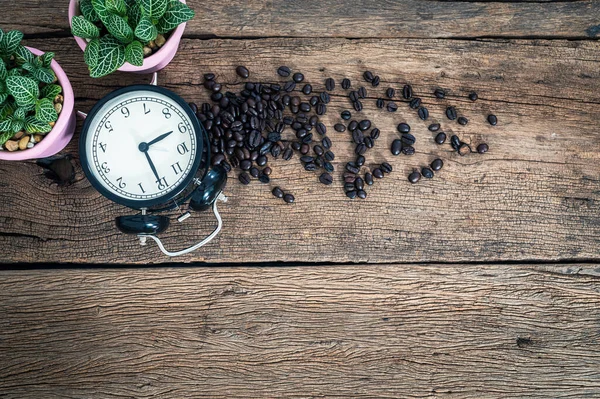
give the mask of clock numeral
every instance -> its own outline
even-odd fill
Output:
[[[146,114],[150,113],[150,109],[148,108],[147,110],[146,103],[143,103],[144,113],[145,114]]]
[[[118,183],[118,187],[122,189],[126,187],[126,183],[123,182],[123,178],[121,177],[120,177],[116,179]]]
[[[166,119],[170,119],[172,115],[171,114],[169,109],[168,108],[164,108],[162,111],[162,112]]]
[[[141,183],[139,183],[138,186],[139,186],[142,193],[145,193],[145,191]]]
[[[106,151],[107,145],[101,142],[100,141],[99,145],[103,152],[104,154]]]
[[[130,116],[130,112],[127,107],[122,107],[121,109],[121,113],[123,114],[125,118],[128,118]]]
[[[185,124],[183,123],[185,122],[181,122],[178,124],[178,128],[180,132],[180,133],[184,133],[187,132],[187,128]]]
[[[163,177],[158,180],[156,180],[157,185],[159,190],[163,190],[167,188],[169,186],[167,182],[165,177]]]
[[[104,173],[106,174],[110,172],[110,168],[107,166],[107,162],[103,162],[105,163],[102,163],[101,167]]]
[[[104,126],[109,132],[112,132],[114,130],[112,126],[110,121],[107,121]]]
[[[177,150],[180,155],[184,155],[185,153],[189,152],[189,150],[185,142],[183,142],[177,146]]]
[[[179,162],[175,162],[177,163],[171,165],[171,166],[174,171],[174,172],[176,175],[183,171],[182,167],[180,166]]]

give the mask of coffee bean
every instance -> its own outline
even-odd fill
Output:
[[[414,155],[415,151],[414,147],[410,146],[403,146],[402,151],[403,154],[406,155],[411,156],[409,155]]]
[[[347,171],[352,173],[357,174],[360,172],[360,169],[354,165],[352,165],[354,164],[350,162],[346,164],[346,169]]]
[[[293,78],[294,82],[299,83],[301,83],[304,79],[304,75],[302,73],[298,72],[294,74],[292,78]]]
[[[473,92],[468,95],[470,96],[468,96],[471,101],[476,101],[478,98],[478,94],[475,92]]]
[[[380,129],[376,128],[374,128],[370,133],[370,138],[373,140],[377,140],[380,136]]]
[[[349,123],[348,128],[351,132],[352,131],[356,130],[358,127],[358,122],[355,120],[353,120]]]
[[[241,77],[244,78],[248,78],[249,76],[249,71],[246,67],[242,66],[238,66],[236,69],[236,73]]]
[[[368,196],[367,195],[366,191],[362,190],[358,190],[357,193],[357,197],[362,198],[360,199],[364,199]]]
[[[491,114],[487,116],[487,119],[489,124],[493,126],[497,125],[497,117],[495,115]]]
[[[323,184],[328,185],[332,184],[333,180],[333,177],[328,173],[322,173],[319,178],[319,181]]]
[[[296,83],[292,81],[289,81],[284,84],[284,91],[288,92],[292,92],[295,88],[296,87]],[[299,104],[294,104],[297,105]],[[293,105],[293,102],[292,103]]]
[[[301,149],[301,145],[303,145],[299,142],[293,142],[291,146],[292,146],[292,149],[296,150],[294,151],[299,151]]]
[[[324,156],[327,161],[333,161],[335,158],[335,154],[331,151],[327,151]]]
[[[364,156],[362,155],[358,155],[355,162],[358,167],[362,167],[365,163],[366,160]]]
[[[218,165],[222,163],[225,159],[225,156],[222,154],[216,154],[212,159],[212,165]]]
[[[357,101],[353,103],[353,108],[358,112],[362,111],[363,107],[362,102],[358,101]]]
[[[319,119],[318,116],[313,115],[313,116],[309,118],[309,123],[311,126],[315,126],[319,123]],[[282,125],[282,129],[283,131],[283,127]]]
[[[304,165],[304,169],[307,171],[315,171],[317,169],[317,165],[313,162],[309,162],[311,163],[307,163]]]
[[[252,161],[248,160],[244,160],[240,162],[240,168],[243,170],[247,171],[251,168],[252,164]]]
[[[402,149],[403,145],[402,141],[399,139],[395,139],[392,143],[391,149],[391,153],[396,156],[399,155]]]
[[[354,183],[355,188],[358,190],[363,190],[364,188],[364,181],[361,177],[357,177]]]
[[[362,143],[360,144],[358,144],[355,148],[355,154],[360,155],[364,154],[366,152],[367,148],[366,144]]]
[[[300,110],[304,112],[310,112],[311,108],[310,104],[304,102],[300,104]]]
[[[335,80],[332,78],[327,78],[325,82],[325,84],[326,90],[331,91],[333,91],[335,88]]]
[[[404,133],[401,137],[401,140],[404,145],[411,146],[416,142],[416,138],[412,134],[408,133]]]
[[[302,91],[305,95],[309,95],[312,91],[312,86],[310,84],[306,84],[302,89]]]
[[[437,171],[441,170],[443,166],[443,162],[441,159],[437,158],[438,159],[433,160],[430,166],[433,171]]]
[[[389,163],[385,162],[384,162],[380,165],[380,169],[385,173],[389,173],[388,174],[392,172],[393,168],[392,167]]]
[[[315,106],[319,103],[320,99],[318,96],[312,96],[309,101],[309,104],[314,107]],[[304,94],[311,94],[309,93],[304,93],[306,86],[310,86],[309,85],[305,85],[302,90]],[[311,90],[312,92],[312,88],[311,86]]]
[[[327,136],[322,139],[321,143],[323,147],[323,148],[327,149],[327,150],[331,148],[332,143],[330,139]],[[322,154],[317,154],[320,155]]]
[[[301,161],[305,163],[309,163],[314,161],[314,157],[306,155],[300,158]]]
[[[324,104],[326,104],[330,103],[331,99],[330,95],[326,92],[321,92],[319,96],[320,101]]]
[[[380,109],[384,107],[385,103],[384,99],[383,98],[379,98],[376,100],[376,104],[377,108],[381,108]]]
[[[413,172],[409,174],[408,178],[409,182],[413,184],[417,183],[420,179],[421,178],[421,174],[418,171],[414,170]]]
[[[283,198],[284,194],[283,190],[279,187],[277,186],[273,188],[272,193],[275,197],[279,198]]]
[[[328,172],[330,173],[334,172],[335,169],[332,163],[327,161],[326,160],[323,164],[323,168]]]
[[[349,97],[352,102],[355,102],[359,100],[359,96],[357,91],[352,91],[349,93]]]
[[[364,180],[367,185],[373,185],[374,181],[373,180],[373,175],[371,173],[367,172],[366,174],[365,172],[365,176]]]
[[[426,167],[424,167],[421,169],[421,173],[423,177],[430,179],[434,177],[434,173],[433,172],[430,168]]]
[[[260,173],[259,174],[259,169],[255,167],[252,167],[249,172],[252,177],[256,178],[258,177]]]
[[[208,73],[204,74],[204,79],[207,81],[211,81],[215,79],[215,74],[213,73]]]
[[[435,97],[439,99],[444,99],[446,94],[444,90],[440,88],[437,88],[434,92]]]
[[[351,191],[355,189],[355,187],[354,183],[347,182],[347,184],[345,181],[344,185],[344,189],[347,193],[347,191]]]
[[[338,132],[345,132],[346,130],[346,126],[340,123],[334,125],[334,130],[336,130]]]
[[[395,96],[395,89],[394,89],[390,87],[390,88],[387,89],[386,92],[387,97],[391,99],[392,98]]]
[[[283,153],[282,158],[287,161],[291,159],[293,155],[293,153],[292,149],[288,147]]]
[[[341,118],[345,120],[349,120],[351,117],[351,112],[346,110],[341,113]]]
[[[381,169],[377,168],[375,168],[372,173],[374,177],[380,179],[384,177],[383,171]]]
[[[400,123],[399,125],[398,123],[397,130],[401,133],[409,133],[411,129],[410,127],[411,126],[406,123]]]
[[[291,71],[289,67],[285,66],[280,66],[277,71],[278,74],[283,77],[288,77],[291,73]]]
[[[471,152],[472,152],[471,148],[468,144],[464,143],[463,143],[459,146],[458,151],[459,155],[463,156]]]
[[[371,121],[367,119],[368,120],[362,120],[359,122],[359,126],[360,130],[364,131],[369,129],[371,126]]]
[[[319,122],[318,124],[317,122],[316,128],[315,128],[318,134],[319,133],[321,135],[325,135],[327,131],[326,127],[323,123]]]
[[[443,132],[441,132],[437,134],[435,138],[435,142],[440,145],[445,143],[446,139],[446,134]]]
[[[308,144],[306,143],[302,143],[304,144],[301,144],[300,152],[302,155],[306,155],[309,152],[310,148]]]
[[[251,180],[249,175],[245,172],[242,172],[238,177],[239,181],[243,184],[245,185],[249,184]]]
[[[457,112],[455,108],[456,107],[450,106],[446,108],[446,114],[447,118],[451,120],[455,120],[457,117]]]
[[[419,118],[423,120],[427,120],[429,116],[429,113],[427,108],[425,107],[420,107],[418,110],[418,114]]]
[[[404,99],[408,99],[407,100],[412,98],[413,94],[412,86],[411,86],[407,84],[403,87],[403,91],[402,94]]]
[[[478,145],[477,150],[478,153],[483,154],[487,152],[488,152],[489,148],[487,144],[486,143],[482,143]]]
[[[366,98],[367,96],[367,92],[365,88],[364,87],[360,87],[357,92],[359,98],[362,99]]]
[[[352,199],[356,198],[357,194],[357,192],[356,190],[346,191],[346,196],[351,199]]]
[[[315,145],[313,148],[313,150],[317,156],[322,156],[324,153],[324,148],[319,145]]]
[[[363,73],[363,76],[364,80],[370,83],[373,81],[374,76],[372,72],[371,71],[367,71]]]
[[[388,112],[396,112],[398,108],[397,104],[394,102],[392,101],[388,102],[388,103],[386,108]]]
[[[346,90],[350,88],[351,86],[351,81],[349,79],[345,78],[344,78],[341,83],[342,88]]]
[[[354,143],[359,144],[363,143],[365,138],[364,134],[361,130],[357,129],[352,132],[352,136]]]
[[[380,78],[379,76],[375,76],[373,79],[373,81],[371,83],[373,87],[378,87],[380,83]]]
[[[262,173],[268,176],[270,176],[272,172],[272,169],[269,167],[265,167],[262,171]]]
[[[428,130],[432,132],[437,132],[440,128],[441,127],[439,123],[429,124]]]
[[[415,98],[413,98],[409,103],[410,108],[414,109],[418,109],[420,107],[421,103],[421,99],[417,97]]]
[[[287,203],[293,203],[295,201],[295,197],[291,194],[288,193],[283,196],[284,201]]]
[[[464,125],[463,126],[468,124],[468,119],[466,117],[460,116],[462,117],[458,117],[457,121],[460,125]]]

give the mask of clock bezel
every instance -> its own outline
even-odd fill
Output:
[[[164,204],[176,197],[188,187],[195,177],[201,162],[205,144],[205,139],[204,128],[197,118],[195,114],[186,101],[174,92],[159,86],[142,84],[123,87],[108,94],[97,102],[92,109],[87,115],[82,128],[79,140],[79,149],[82,168],[86,176],[94,188],[105,197],[114,202],[135,209],[149,208],[159,205]],[[88,155],[86,151],[86,141],[90,131],[90,126],[100,110],[107,102],[123,94],[140,90],[156,92],[166,96],[181,107],[190,120],[196,136],[197,146],[196,156],[190,172],[173,190],[166,194],[153,199],[139,200],[135,200],[124,198],[115,194],[104,187],[98,179],[93,174]]]

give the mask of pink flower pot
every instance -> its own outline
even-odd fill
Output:
[[[76,126],[76,115],[74,111],[74,96],[72,88],[66,74],[56,61],[52,59],[51,67],[58,79],[58,84],[62,85],[64,99],[63,108],[52,130],[38,143],[33,148],[11,152],[7,150],[0,151],[0,160],[12,160],[16,161],[41,158],[52,156],[62,150],[70,141],[74,133]],[[27,47],[34,55],[40,55],[45,52],[32,48]]]
[[[151,73],[162,69],[170,63],[174,57],[178,49],[179,44],[185,28],[186,23],[182,23],[172,32],[169,38],[163,46],[155,53],[148,57],[145,57],[142,66],[135,66],[126,62],[118,71],[139,73]],[[68,15],[70,24],[73,16],[81,15],[79,8],[79,4],[78,0],[70,0]],[[87,46],[86,40],[75,36],[75,40],[83,52]],[[186,3],[186,0],[180,0],[181,2]]]

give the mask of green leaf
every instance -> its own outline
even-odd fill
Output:
[[[0,50],[6,55],[12,55],[18,47],[20,43],[23,38],[23,33],[18,31],[14,30],[4,33],[4,34],[0,43]]]
[[[110,14],[107,19],[106,27],[109,33],[116,39],[125,44],[129,43],[134,40],[133,30],[123,18],[117,15]]]
[[[8,93],[0,93],[0,105],[1,105],[6,101],[8,97]]]
[[[14,54],[21,64],[25,62],[33,63],[35,58],[36,58],[34,54],[28,49],[24,46],[20,45],[21,46],[18,46],[14,53]]]
[[[53,101],[47,98],[43,98],[37,102],[35,109],[35,115],[36,119],[47,123],[52,122],[57,120],[58,115],[54,107]]]
[[[142,16],[141,9],[141,8],[138,3],[134,0],[126,0],[127,6],[127,13],[128,23],[133,27],[137,26]]]
[[[91,22],[98,22],[100,19],[97,13],[94,8],[91,0],[79,0],[79,7],[81,12],[85,19]]]
[[[22,76],[22,69],[18,68],[13,68],[8,71],[8,76]]]
[[[24,107],[20,107],[15,110],[13,115],[13,119],[24,120],[26,115],[27,111]]]
[[[32,72],[36,70],[37,68],[36,66],[31,63],[27,62],[25,62],[22,66],[23,69],[29,72]]]
[[[138,66],[142,66],[144,57],[143,50],[143,46],[140,42],[136,40],[131,43],[126,47],[125,52],[125,57],[126,61],[133,65]]]
[[[107,35],[101,38],[98,55],[98,63],[94,66],[90,68],[90,76],[95,78],[107,75],[115,71],[125,63],[125,47],[115,39]]]
[[[164,15],[159,21],[157,25],[158,32],[162,34],[167,33],[174,29],[181,24],[193,18],[195,14],[187,5],[177,0],[170,0],[167,11]]]
[[[11,124],[10,120],[0,121],[0,132],[0,146],[5,144],[5,143],[15,134],[10,131]]]
[[[149,17],[142,17],[139,22],[135,30],[135,36],[141,40],[142,42],[147,43],[151,41],[156,39],[158,32],[156,26],[152,22]]]
[[[105,2],[104,0],[91,0],[92,5],[97,14],[102,21],[104,22],[105,20],[110,14],[106,7]]]
[[[105,0],[106,10],[110,13],[116,14],[122,17],[126,17],[127,8],[124,0]]]
[[[16,119],[12,119],[11,121],[10,130],[13,134],[18,132],[22,130],[24,126],[24,120]]]
[[[8,75],[8,73],[5,62],[1,59],[0,60],[0,81],[3,81]]]
[[[54,81],[56,77],[52,69],[48,68],[40,67],[42,68],[37,68],[33,73],[34,77],[41,82],[49,84],[53,82]]]
[[[47,133],[52,130],[52,126],[50,126],[48,122],[41,121],[32,115],[33,116],[28,116],[25,120],[24,127],[27,133],[36,134],[43,134]]]
[[[39,95],[39,87],[37,82],[30,78],[19,76],[9,76],[6,80],[7,89],[11,95],[15,98],[17,105],[22,106],[30,105],[35,103]]]
[[[51,52],[47,52],[36,58],[39,59],[41,61],[41,65],[46,68],[49,68],[53,59],[55,55],[55,53]]]
[[[169,4],[169,0],[139,0],[139,4],[142,12],[142,15],[148,17],[152,19],[160,19],[165,13]]]
[[[60,85],[54,84],[48,84],[41,89],[41,93],[40,93],[42,98],[47,98],[51,100],[54,100],[58,94],[59,95],[62,91],[62,87]]]
[[[98,27],[92,23],[88,21],[82,16],[74,16],[71,21],[71,30],[73,35],[86,39],[93,39],[99,37],[100,32]]]
[[[10,100],[0,106],[0,120],[3,120],[12,115],[14,111],[16,108],[15,104]]]
[[[97,65],[98,61],[98,57],[100,45],[100,39],[94,39],[88,43],[84,52],[84,60],[87,65],[91,68]]]

